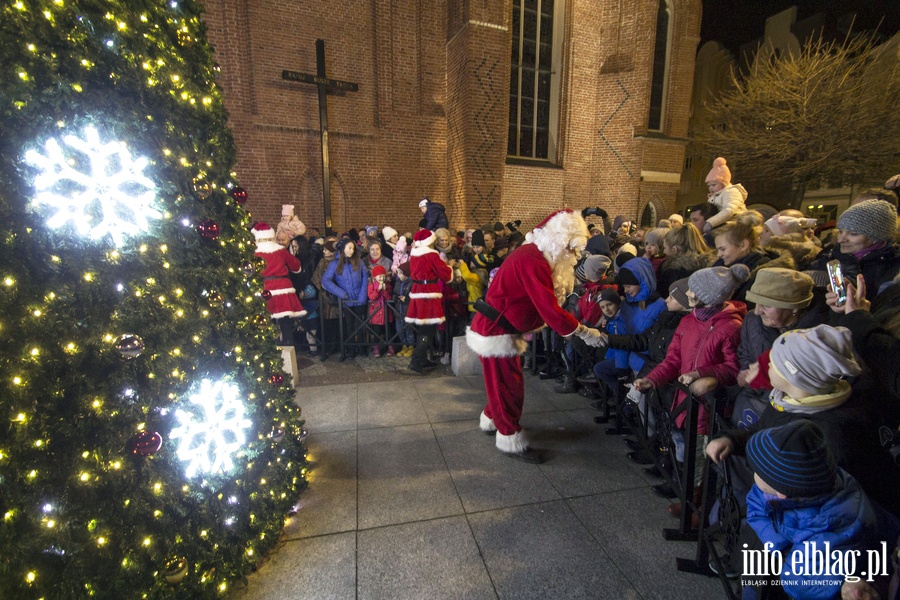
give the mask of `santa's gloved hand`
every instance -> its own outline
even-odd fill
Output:
[[[580,324],[574,333],[576,335],[584,341],[588,346],[599,347],[602,339],[602,333],[597,329],[588,327],[582,324]]]

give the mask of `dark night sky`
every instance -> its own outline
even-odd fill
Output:
[[[839,17],[850,12],[857,13],[854,30],[874,30],[878,25],[880,20],[884,19],[878,31],[891,36],[900,30],[900,0],[703,0],[703,16],[701,30],[701,43],[712,40],[721,42],[735,54],[741,45],[760,37],[764,31],[766,18],[793,5],[798,7],[798,21],[819,12],[825,13],[828,22],[832,23]]]

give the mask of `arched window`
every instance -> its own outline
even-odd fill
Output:
[[[655,205],[651,202],[648,202],[641,215],[640,222],[640,227],[645,228],[652,228],[656,226],[657,222],[657,213]]]
[[[663,127],[663,110],[665,103],[669,64],[670,46],[672,35],[673,15],[669,0],[659,0],[659,7],[657,21],[652,73],[648,130],[662,131]]]

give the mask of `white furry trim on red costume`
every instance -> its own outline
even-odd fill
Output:
[[[501,434],[498,430],[496,437],[496,447],[500,450],[507,453],[522,453],[528,450],[529,444],[524,430],[521,430],[509,436]]]
[[[303,310],[301,311],[285,311],[277,313],[273,313],[270,315],[273,320],[278,319],[285,317],[290,317],[297,318],[302,317],[307,315],[307,311]]]
[[[484,336],[473,331],[469,327],[466,331],[466,342],[470,349],[479,356],[487,358],[494,357],[512,357],[519,356],[528,350],[528,343],[520,334],[505,334],[490,336]]]
[[[426,319],[412,319],[408,317],[405,317],[405,322],[420,325],[439,324],[445,322],[445,317]]]
[[[296,291],[292,286],[291,288],[283,288],[274,290],[270,290],[271,296],[284,295],[294,293],[295,295]]]
[[[492,419],[488,418],[483,411],[480,416],[480,430],[487,432],[492,432],[497,430]]]
[[[275,253],[281,250],[284,250],[285,248],[279,244],[273,241],[258,241],[256,248],[256,252],[263,254]]]
[[[416,257],[431,253],[437,253],[437,251],[430,247],[426,245],[424,246],[415,246],[410,250],[409,254],[412,258],[412,256],[416,256]],[[417,242],[414,244],[418,244],[421,242]]]
[[[433,299],[442,298],[443,294],[440,292],[435,292],[431,293],[410,293],[408,298],[415,299]]]

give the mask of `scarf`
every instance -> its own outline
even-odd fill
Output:
[[[851,255],[858,260],[862,260],[866,255],[874,251],[881,249],[887,245],[887,241],[882,241],[869,247],[856,252]]]
[[[694,308],[693,313],[698,320],[702,322],[706,322],[713,316],[724,308],[724,304],[719,304],[719,305],[699,307]]]
[[[847,381],[841,380],[836,384],[833,392],[825,394],[816,395],[800,399],[795,399],[778,390],[773,390],[770,396],[770,402],[774,408],[780,412],[809,415],[832,409],[844,404],[849,398],[852,392],[851,385]]]

